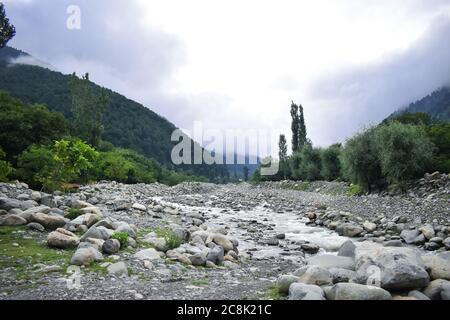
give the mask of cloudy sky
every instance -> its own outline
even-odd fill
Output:
[[[290,121],[289,110],[291,99],[304,106],[309,136],[315,144],[323,146],[342,141],[366,125],[380,121],[396,109],[426,95],[437,88],[450,83],[450,0],[340,0],[336,1],[262,0],[157,0],[5,0],[7,12],[18,32],[10,45],[21,49],[50,64],[62,72],[90,73],[92,80],[138,101],[183,128],[190,128],[195,120],[202,121],[205,127],[224,129],[273,129],[289,135]],[[78,5],[81,10],[81,30],[69,30],[66,26],[68,5]]]

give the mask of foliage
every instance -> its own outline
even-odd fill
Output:
[[[279,168],[282,179],[286,179],[289,173],[288,171],[289,167],[287,161],[288,161],[287,148],[287,143],[286,138],[284,134],[281,134],[279,138],[279,156],[280,168]]]
[[[156,229],[155,232],[158,236],[165,239],[167,245],[170,250],[177,248],[182,244],[182,240],[178,234],[174,233],[171,229],[165,228],[159,228],[161,229]]]
[[[89,80],[89,74],[84,75],[82,78],[78,78],[75,73],[71,75],[70,82],[70,86],[72,97],[72,110],[74,121],[74,129],[77,135],[93,146],[97,147],[100,142],[101,136],[104,130],[102,123],[102,119],[109,100],[105,90],[101,89],[98,95],[94,93]]]
[[[46,107],[42,105],[25,106],[22,102],[12,98],[9,94],[0,91],[0,146],[6,152],[8,161],[15,162],[15,157],[33,144],[47,144],[65,135],[68,127],[67,123],[62,115],[58,113],[48,111]]]
[[[111,236],[112,239],[115,239],[119,241],[120,243],[122,248],[128,245],[128,240],[129,236],[128,233],[124,232],[115,231]]]
[[[321,149],[313,148],[311,144],[306,144],[299,153],[299,157],[300,163],[297,169],[297,173],[298,175],[297,179],[304,180],[312,181],[321,179]]]
[[[430,166],[433,156],[434,146],[421,127],[404,124],[395,121],[385,125],[378,126],[375,132],[375,142],[378,149],[380,162],[383,175],[385,176],[389,183],[403,183],[414,178],[418,178],[424,174]]]
[[[450,173],[450,123],[437,123],[425,129],[428,136],[436,148],[436,152],[433,160],[432,167],[431,171],[438,171],[446,173]]]
[[[7,182],[9,177],[13,172],[14,170],[10,163],[6,161],[2,160],[6,155],[2,149],[0,147],[0,182]]]
[[[321,176],[326,180],[330,181],[335,180],[341,177],[341,164],[340,159],[342,148],[340,144],[335,144],[327,148],[322,151],[321,156]]]
[[[357,184],[352,184],[347,192],[347,195],[350,196],[359,196],[363,195],[364,192],[362,188]]]
[[[8,42],[14,37],[16,33],[15,28],[9,21],[9,20],[6,15],[4,4],[0,2],[0,48],[1,48],[5,47]]]
[[[83,211],[77,208],[70,208],[65,216],[65,218],[72,220],[76,218],[81,215],[83,215]]]
[[[292,100],[291,107],[290,111],[292,120],[291,124],[292,138],[292,147],[293,153],[300,151],[307,142],[306,133],[306,129],[303,110],[303,106],[295,104]]]
[[[18,166],[16,174],[19,179],[28,183],[34,188],[39,188],[44,187],[45,189],[52,190],[57,189],[57,183],[52,180],[52,176],[55,169],[55,164],[52,153],[51,148],[46,146],[33,145],[19,155],[18,160]]]

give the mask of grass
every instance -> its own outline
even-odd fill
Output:
[[[74,208],[70,208],[65,216],[65,218],[72,220],[83,214],[83,213],[80,209]]]
[[[121,248],[122,248],[126,247],[128,243],[128,239],[129,237],[128,233],[124,232],[119,232],[117,231],[113,233],[111,237],[112,239],[116,239],[120,242]]]
[[[154,233],[160,238],[164,238],[169,249],[170,250],[174,249],[178,247],[182,244],[182,239],[170,229],[168,228],[143,228],[138,231],[137,238],[137,242],[139,247],[142,247],[151,248],[152,246],[146,242],[139,239],[144,237],[148,234],[153,232]]]
[[[209,280],[207,279],[194,279],[196,280],[192,280],[191,283],[192,285],[199,286],[209,285]]]
[[[17,279],[31,279],[38,275],[32,267],[37,264],[52,265],[58,265],[64,270],[69,264],[72,255],[75,250],[61,250],[50,248],[44,243],[37,242],[35,239],[24,238],[26,228],[22,227],[0,227],[0,269],[13,268]],[[20,246],[13,246],[12,243],[16,243]]]
[[[354,184],[352,184],[349,189],[346,193],[347,196],[359,196],[363,195],[364,192],[360,185]]]
[[[273,285],[271,287],[270,285],[267,291],[267,298],[274,300],[280,300],[280,294],[277,286]]]

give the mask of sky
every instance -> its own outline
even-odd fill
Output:
[[[141,103],[182,128],[191,129],[195,121],[200,121],[206,129],[251,129],[286,134],[290,141],[290,108],[291,100],[304,106],[308,136],[316,146],[324,146],[343,141],[366,126],[377,123],[394,111],[450,83],[450,0],[338,0],[334,1],[196,0],[4,0],[8,16],[17,29],[17,36],[8,44],[25,51],[63,73],[90,73],[91,80]],[[68,5],[79,5],[81,29],[67,29]]]

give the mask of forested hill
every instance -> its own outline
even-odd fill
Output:
[[[171,134],[176,128],[174,124],[142,105],[106,88],[110,99],[110,103],[103,118],[104,132],[102,138],[118,147],[129,148],[137,151],[156,160],[170,169],[174,169],[171,159],[171,151],[174,143],[170,141]],[[69,84],[69,76],[37,66],[21,64],[11,64],[12,60],[20,56],[30,56],[24,52],[8,47],[0,49],[0,90],[7,91],[13,96],[28,104],[38,103],[47,105],[50,110],[62,112],[68,119],[72,119],[71,106],[71,98]],[[197,166],[183,166],[182,169],[186,172],[198,175],[202,175],[212,179],[229,175],[225,166],[195,165]],[[100,91],[101,87],[92,82],[94,91]]]
[[[412,103],[407,107],[400,110],[395,113],[390,117],[399,115],[408,112],[412,113],[417,112],[423,112],[429,114],[433,118],[437,120],[446,121],[450,121],[450,87],[444,87],[421,99],[417,101]]]

